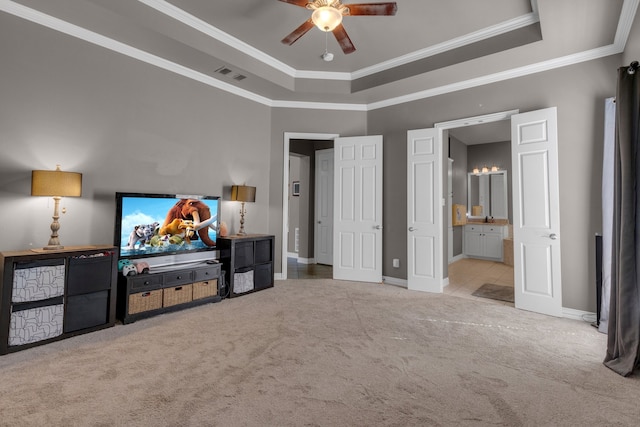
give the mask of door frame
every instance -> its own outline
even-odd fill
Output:
[[[337,134],[321,133],[307,133],[285,132],[283,138],[283,161],[282,212],[283,219],[282,226],[281,244],[282,248],[281,257],[281,272],[278,278],[285,281],[287,277],[288,239],[289,213],[289,182],[290,178],[289,159],[290,141],[294,139],[319,140],[333,140],[341,135]]]
[[[449,158],[444,156],[446,145],[447,143],[443,136],[444,131],[452,129],[499,121],[506,120],[510,120],[511,116],[519,113],[519,109],[511,110],[464,118],[443,122],[436,123],[432,126],[436,131],[436,142],[440,147],[440,153],[438,163],[440,167],[439,173],[444,177],[443,172],[445,166],[444,160]],[[447,225],[443,218],[440,221],[440,241],[438,245],[440,252],[445,253],[445,238],[447,231]],[[440,283],[441,289],[448,284],[448,264],[443,263],[439,273],[441,277],[436,278]],[[442,185],[436,189],[435,200],[445,200],[444,189]],[[447,270],[447,278],[443,276]],[[410,258],[409,253],[406,258]]]

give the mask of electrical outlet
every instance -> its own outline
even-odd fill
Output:
[[[399,259],[393,259],[393,267],[395,268],[399,268],[400,264]]]

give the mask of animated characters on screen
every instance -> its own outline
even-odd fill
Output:
[[[216,217],[211,215],[210,208],[202,201],[195,199],[180,199],[167,213],[162,225],[158,222],[135,225],[129,236],[127,248],[132,249],[139,249],[147,246],[156,247],[166,245],[175,245],[190,244],[192,240],[200,239],[206,247],[215,247],[216,243],[209,237],[208,228],[215,230]]]
[[[161,235],[165,235],[170,231],[179,231],[173,235],[179,234],[189,240],[195,230],[202,242],[209,247],[215,246],[215,242],[210,239],[208,234],[207,227],[211,226],[215,219],[211,217],[211,213],[209,208],[206,204],[199,200],[191,199],[180,199],[168,213],[160,232]]]

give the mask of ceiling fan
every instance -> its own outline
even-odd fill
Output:
[[[316,25],[320,30],[327,32],[332,32],[339,44],[345,54],[353,53],[356,49],[341,23],[343,16],[359,16],[366,15],[373,16],[377,15],[384,16],[394,15],[397,11],[397,2],[376,3],[342,4],[340,0],[278,0],[283,2],[306,8],[313,11],[311,18],[306,21],[282,40],[282,43],[291,45]]]

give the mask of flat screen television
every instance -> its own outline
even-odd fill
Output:
[[[172,255],[202,251],[215,250],[217,240],[221,197],[168,194],[124,193],[117,192],[116,197],[116,213],[114,245],[118,247],[120,259],[130,259],[155,256]]]

